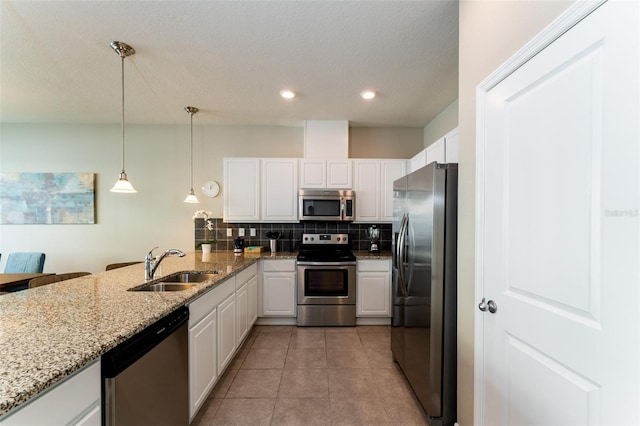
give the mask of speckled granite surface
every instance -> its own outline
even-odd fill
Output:
[[[367,251],[353,251],[354,254],[358,260],[377,259],[391,259],[392,255],[393,254],[389,251],[384,251],[377,253],[370,253]]]
[[[120,343],[177,308],[188,303],[226,279],[261,259],[295,259],[297,253],[284,253],[234,256],[232,252],[216,252],[207,256],[195,251],[182,258],[166,257],[161,264],[161,276],[181,271],[219,271],[217,277],[192,289],[176,292],[133,292],[128,289],[144,283],[144,265],[140,264],[0,296],[0,416],[6,413],[100,356]],[[371,259],[390,258],[390,253],[373,254],[366,252],[354,252],[359,259]]]

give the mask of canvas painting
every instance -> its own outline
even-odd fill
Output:
[[[95,224],[95,173],[0,173],[0,224]]]

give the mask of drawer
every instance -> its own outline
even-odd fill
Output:
[[[295,272],[296,268],[296,259],[284,259],[282,260],[263,260],[262,269],[263,267],[263,272]]]
[[[374,272],[391,272],[391,261],[386,259],[382,260],[376,260],[357,260],[357,271],[359,272],[363,271]]]

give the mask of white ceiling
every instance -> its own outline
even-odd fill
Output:
[[[193,118],[203,124],[232,125],[301,125],[304,119],[349,119],[351,126],[423,126],[457,98],[458,62],[458,4],[456,0],[389,1],[82,1],[32,1],[0,0],[0,109],[2,123],[119,123],[121,119],[121,60],[108,44],[115,39],[132,45],[137,53],[125,60],[126,123],[151,124],[188,124],[188,115],[182,108],[190,104],[202,110]],[[292,88],[299,96],[287,102],[278,95],[282,88]],[[372,101],[363,101],[358,94],[365,89],[374,89],[379,95]]]

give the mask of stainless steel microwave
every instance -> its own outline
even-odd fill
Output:
[[[355,192],[350,190],[308,189],[301,189],[299,192],[299,220],[336,221],[353,221],[355,218]]]

